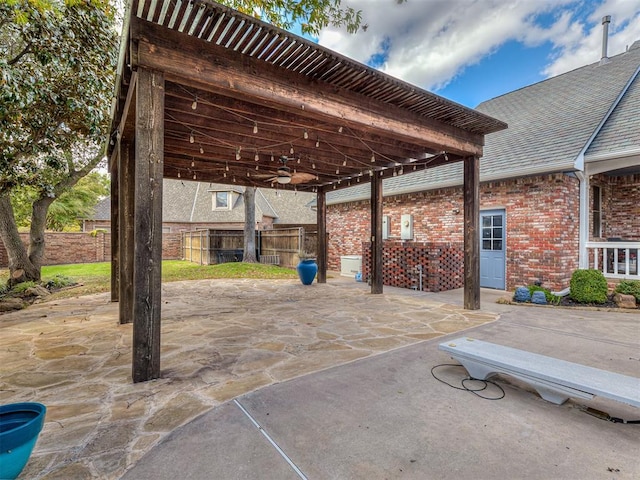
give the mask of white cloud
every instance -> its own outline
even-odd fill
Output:
[[[475,64],[498,49],[507,41],[517,41],[529,47],[536,46],[549,42],[553,50],[543,74],[552,76],[599,60],[602,27],[599,22],[604,14],[611,15],[609,50],[611,55],[622,52],[627,44],[631,44],[640,31],[640,3],[631,0],[410,0],[398,5],[395,0],[346,0],[346,4],[362,10],[368,30],[351,35],[332,29],[323,30],[318,43],[364,63],[369,63],[379,58],[384,60],[375,66],[392,75],[428,89],[440,89],[464,71],[465,67]]]

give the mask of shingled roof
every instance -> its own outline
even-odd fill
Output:
[[[244,201],[242,195],[245,187],[201,182],[164,179],[163,186],[163,222],[178,223],[244,223]],[[256,204],[256,219],[261,219],[263,216],[273,218],[275,223],[290,224],[316,224],[316,214],[308,205],[316,196],[307,192],[283,192],[272,189],[257,189],[255,198]],[[228,210],[212,210],[212,191],[231,191],[235,193],[232,208]],[[96,205],[93,220],[110,220],[110,199],[106,198]]]
[[[486,135],[484,155],[480,163],[480,181],[489,181],[545,173],[582,170],[583,157],[605,152],[640,149],[640,41],[636,41],[626,52],[612,57],[605,63],[597,62],[503,95],[480,104],[476,110],[509,123],[508,129]],[[429,169],[407,176],[390,177],[383,182],[384,196],[462,185],[462,164],[452,164]],[[370,196],[368,184],[328,193],[327,202],[332,204],[366,199]]]

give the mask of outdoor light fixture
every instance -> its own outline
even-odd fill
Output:
[[[277,183],[282,184],[287,184],[291,182],[291,178],[290,176],[282,175],[278,175],[276,179]]]

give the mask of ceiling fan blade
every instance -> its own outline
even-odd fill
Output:
[[[308,182],[315,179],[316,175],[304,172],[295,172],[291,177],[291,183],[294,184],[299,184]]]

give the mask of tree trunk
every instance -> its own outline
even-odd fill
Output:
[[[16,223],[12,207],[8,193],[2,193],[0,196],[0,236],[7,252],[8,258],[10,275],[8,283],[10,287],[19,283],[27,281],[32,281],[39,282],[41,278],[40,269],[40,265],[34,265],[27,252],[27,250],[20,237]]]
[[[52,197],[41,197],[33,203],[30,231],[30,240],[28,252],[29,259],[33,266],[37,268],[39,277],[44,258],[45,244],[45,240],[46,218],[49,207],[54,200]]]
[[[257,263],[256,255],[255,236],[255,197],[256,187],[246,187],[243,194],[245,213],[244,236],[244,250],[243,261],[250,263]]]

